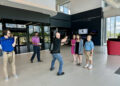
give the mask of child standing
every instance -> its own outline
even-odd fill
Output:
[[[92,36],[90,35],[87,36],[87,41],[85,43],[85,48],[86,62],[86,66],[85,64],[84,68],[88,68],[90,71],[93,67],[93,64],[92,66],[93,62],[93,54],[94,48],[94,44],[91,39],[92,39]]]

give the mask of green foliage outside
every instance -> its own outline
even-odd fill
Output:
[[[110,38],[118,38],[116,37],[120,36],[120,33],[114,33],[116,34],[109,32],[111,31],[107,31],[107,39]]]

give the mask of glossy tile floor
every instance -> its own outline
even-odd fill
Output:
[[[52,58],[50,53],[48,52],[50,51],[42,51],[41,53],[41,57],[44,62],[40,63],[37,62],[35,58],[35,60],[33,64],[30,63],[29,60],[31,56],[32,53],[17,55],[16,56],[16,60],[17,72],[19,76],[19,78],[18,79],[14,79],[11,74],[11,71],[10,66],[8,66],[9,70],[9,76],[10,74],[9,81],[5,83],[4,79],[2,67],[3,66],[2,59],[1,57],[0,60],[0,86],[120,86],[120,75],[114,74],[114,73],[120,66],[120,56],[107,56],[106,47],[95,47],[94,60],[94,66],[93,70],[88,70],[83,68],[83,67],[85,63],[85,58],[83,55],[83,66],[81,67],[79,67],[73,64],[72,61],[72,57],[70,53],[70,47],[65,46],[67,47],[61,47],[62,54],[64,61],[64,67],[63,67],[65,74],[64,76],[56,76],[56,75],[58,68],[58,62],[56,62],[56,69],[52,72],[49,71],[49,69],[51,61]]]

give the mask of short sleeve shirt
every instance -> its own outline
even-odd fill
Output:
[[[94,43],[92,41],[89,41],[85,42],[85,49],[86,51],[90,51],[94,49]]]
[[[2,47],[2,49],[3,51],[10,52],[14,50],[14,47],[12,45],[14,42],[14,38],[12,37],[6,39],[5,37],[1,37],[0,39],[0,43]]]
[[[33,38],[32,36],[32,42],[35,43],[36,43],[36,45],[41,42],[40,41],[39,37],[34,36]]]

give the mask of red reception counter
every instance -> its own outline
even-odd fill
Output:
[[[108,40],[107,43],[107,49],[108,55],[120,55],[120,41],[118,41]]]

